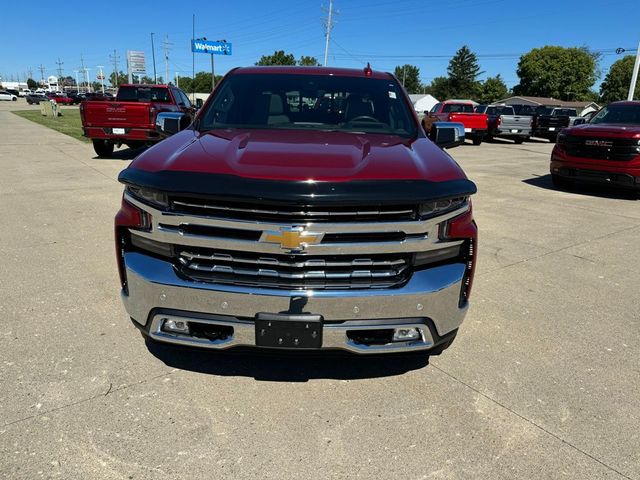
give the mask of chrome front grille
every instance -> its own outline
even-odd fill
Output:
[[[181,271],[184,275],[200,280],[239,284],[258,284],[272,286],[294,288],[356,288],[386,288],[401,284],[406,280],[411,261],[408,255],[401,256],[395,255],[361,257],[357,256],[302,257],[295,255],[285,255],[269,256],[253,255],[246,252],[223,252],[207,250],[179,249],[178,258]]]
[[[313,206],[280,205],[274,206],[249,204],[240,202],[225,202],[195,198],[171,197],[170,202],[172,211],[187,215],[202,215],[223,218],[294,222],[311,221],[353,221],[374,220],[378,221],[403,220],[416,219],[417,207],[412,205],[388,206],[333,206],[329,207]]]
[[[170,258],[180,274],[195,281],[294,289],[390,288],[404,284],[413,274],[415,253],[420,253],[422,258],[434,258],[433,262],[443,262],[441,252],[446,252],[448,263],[463,262],[448,254],[463,243],[459,240],[443,240],[440,235],[446,221],[468,210],[468,203],[433,218],[417,219],[417,207],[383,207],[365,210],[361,209],[306,207],[304,211],[292,206],[277,210],[257,204],[239,211],[237,203],[227,207],[209,200],[194,204],[172,199],[169,209],[158,209],[125,192],[126,200],[147,213],[149,228],[144,230],[130,230],[132,248]],[[179,207],[197,209],[190,212],[175,210]],[[310,211],[318,217],[305,217]],[[298,215],[305,216],[304,221],[297,221]]]

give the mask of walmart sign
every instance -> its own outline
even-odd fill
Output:
[[[202,53],[224,55],[232,55],[232,44],[227,42],[212,41],[202,40],[192,40],[191,44],[192,48],[192,52],[197,53]]]

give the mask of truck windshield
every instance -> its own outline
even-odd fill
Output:
[[[137,102],[154,102],[165,103],[171,101],[168,89],[166,88],[136,86],[123,86],[118,89],[116,100],[118,101]]]
[[[445,113],[453,113],[457,112],[468,113],[474,113],[474,108],[472,104],[444,104],[442,112]]]
[[[412,137],[417,134],[417,127],[404,99],[401,87],[392,79],[300,74],[239,74],[228,76],[216,91],[215,96],[200,117],[199,131],[228,128],[330,130],[388,134]]]
[[[552,115],[561,116],[577,116],[577,111],[574,109],[554,109]]]
[[[609,105],[600,110],[591,120],[590,123],[595,124],[617,124],[640,125],[640,105]]]

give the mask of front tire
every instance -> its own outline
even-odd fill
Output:
[[[114,144],[106,140],[93,140],[93,146],[95,151],[98,156],[102,158],[112,156],[114,149]]]
[[[483,138],[482,140],[482,136],[479,135],[472,138],[473,144],[474,145],[478,146],[481,145]]]

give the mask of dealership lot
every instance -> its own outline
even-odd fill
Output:
[[[0,248],[4,264],[0,278],[0,407],[0,475],[9,478],[516,478],[640,478],[640,398],[640,344],[638,298],[640,211],[638,197],[593,190],[563,192],[553,189],[547,172],[551,145],[545,141],[515,145],[508,141],[457,148],[450,151],[480,188],[473,206],[480,229],[479,261],[471,310],[452,349],[426,363],[423,359],[308,356],[267,357],[253,353],[228,354],[147,347],[127,318],[118,295],[111,223],[123,190],[115,179],[132,157],[126,149],[110,160],[96,159],[91,146],[12,115],[8,110],[16,105],[0,105],[0,198],[3,208]]]

